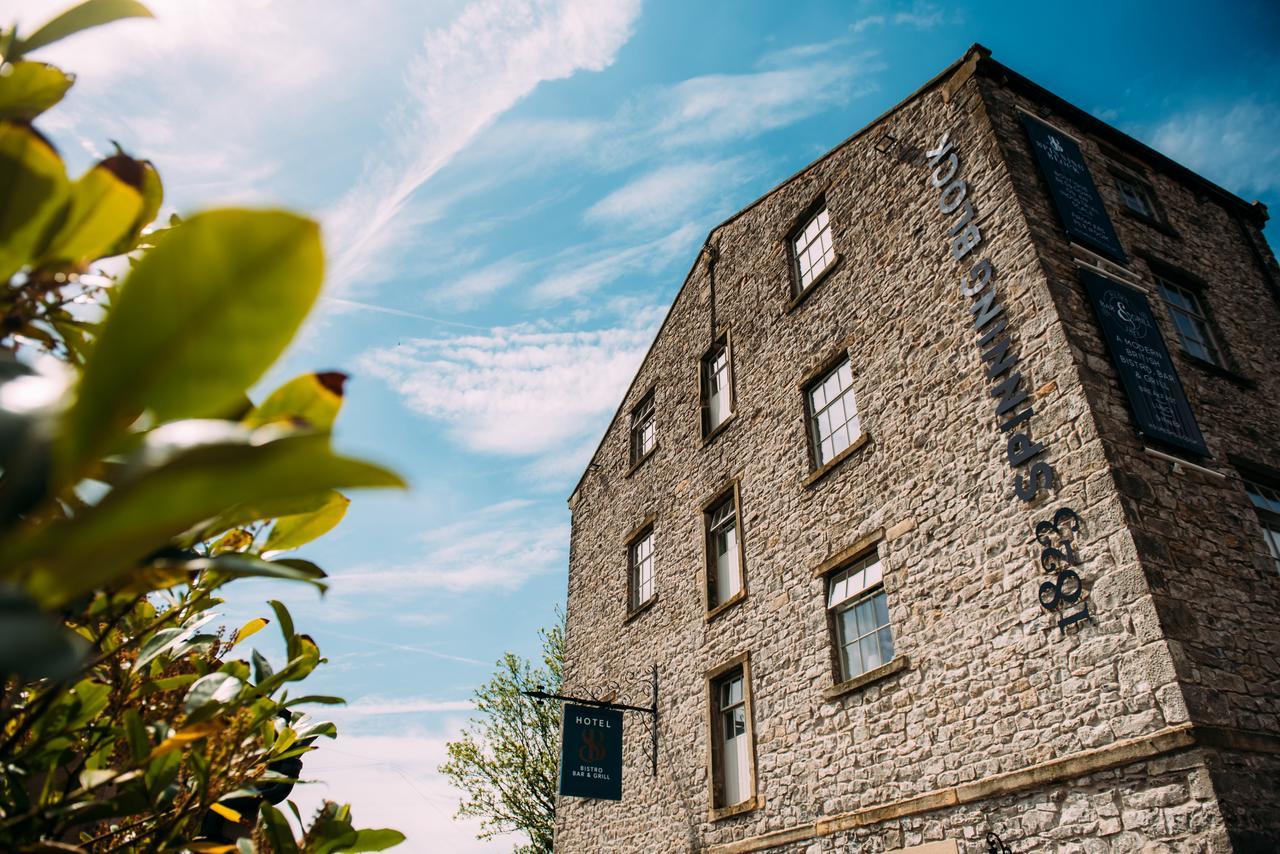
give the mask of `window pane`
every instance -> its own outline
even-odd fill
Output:
[[[877,636],[874,634],[863,638],[859,643],[864,669],[869,670],[874,669],[884,663],[880,656],[880,649]]]
[[[893,644],[890,630],[887,626],[878,631],[881,660],[887,663],[893,659]]]
[[[861,656],[859,644],[855,641],[844,648],[844,672],[842,675],[844,679],[852,678],[866,671]]]
[[[818,381],[810,392],[811,422],[819,465],[827,462],[850,445],[860,434],[860,423],[857,417],[856,403],[852,388],[850,363],[846,360]]]
[[[804,225],[798,232],[792,243],[793,256],[801,290],[805,289],[830,263],[834,256],[828,211],[824,208]]]

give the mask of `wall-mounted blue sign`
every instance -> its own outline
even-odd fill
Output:
[[[559,793],[568,796],[612,800],[622,800],[622,733],[623,715],[621,710],[587,707],[565,702],[563,713]]]
[[[1028,134],[1038,168],[1049,189],[1053,204],[1069,238],[1082,244],[1107,257],[1122,263],[1127,260],[1078,145],[1072,138],[1024,113],[1021,118]]]
[[[1145,294],[1100,275],[1082,269],[1078,271],[1096,316],[1111,360],[1118,374],[1140,434],[1167,445],[1205,458],[1209,454],[1185,393]]]

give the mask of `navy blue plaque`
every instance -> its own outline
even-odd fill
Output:
[[[559,791],[561,795],[608,800],[622,800],[622,730],[623,714],[621,710],[586,707],[566,702],[563,707],[562,742]]]
[[[1100,327],[1112,362],[1118,374],[1140,434],[1163,444],[1203,457],[1210,456],[1146,296],[1142,292],[1081,268],[1079,273]]]
[[[1127,259],[1077,143],[1070,137],[1024,113],[1022,117],[1039,171],[1049,189],[1053,204],[1069,238],[1109,258],[1124,263]]]

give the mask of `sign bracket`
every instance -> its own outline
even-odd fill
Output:
[[[567,702],[599,708],[638,713],[650,715],[649,727],[651,739],[651,775],[657,777],[658,733],[658,677],[656,663],[652,668],[650,683],[650,694],[651,704],[647,707],[614,702],[607,700],[577,697],[563,694],[546,692],[541,684],[531,691],[521,691],[523,695],[540,700]]]

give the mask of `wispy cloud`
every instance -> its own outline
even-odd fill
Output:
[[[412,216],[405,216],[411,196],[495,119],[544,81],[565,78],[580,70],[599,70],[609,65],[628,37],[639,10],[638,0],[600,4],[584,0],[480,0],[467,6],[451,25],[427,33],[421,53],[407,75],[406,88],[412,103],[397,123],[393,145],[372,159],[362,179],[327,216],[329,231],[337,252],[331,273],[331,286],[339,292],[350,289],[357,281],[377,280],[389,271],[386,257],[416,224]]]
[[[1232,102],[1210,104],[1174,115],[1151,129],[1148,137],[1154,148],[1239,194],[1256,194],[1280,189],[1280,100],[1251,96]]]
[[[362,717],[374,717],[390,715],[417,714],[452,713],[471,711],[475,708],[474,702],[467,700],[451,700],[445,701],[421,697],[387,697],[370,695],[362,697],[344,706],[336,707],[329,711],[328,715],[338,719]]]
[[[337,97],[360,79],[361,57],[344,31],[363,6],[318,5],[302,0],[149,0],[155,19],[132,19],[80,33],[35,54],[77,73],[77,83],[63,103],[41,118],[41,126],[63,144],[69,160],[76,166],[109,152],[109,139],[117,139],[133,153],[153,159],[162,173],[168,197],[180,205],[263,201],[284,164],[271,143],[281,137],[293,142],[299,125],[305,126],[318,105],[313,96]],[[63,0],[19,0],[14,11],[29,29],[72,4]],[[368,21],[370,45],[379,41],[385,22],[375,17]],[[352,51],[347,63],[333,62],[334,54]]]
[[[557,517],[552,520],[546,512],[531,513],[529,501],[506,501],[473,512],[457,522],[427,530],[418,536],[420,556],[391,565],[358,566],[331,575],[332,597],[381,600],[389,591],[406,598],[423,591],[463,594],[477,590],[511,593],[533,578],[565,569],[567,562],[568,527]]]
[[[365,352],[356,362],[361,371],[381,378],[402,396],[408,408],[443,424],[454,441],[471,451],[518,456],[540,456],[599,430],[603,417],[610,413],[652,339],[654,328],[649,317],[644,324],[591,331],[555,331],[528,325],[493,329],[488,335],[466,335],[415,339],[398,346]]]
[[[530,296],[536,302],[546,304],[590,295],[627,274],[665,269],[673,263],[688,262],[688,252],[695,247],[703,232],[697,223],[689,222],[658,238],[630,245],[604,244],[579,246],[560,254],[540,280],[531,287]]]
[[[621,226],[632,229],[643,229],[681,225],[694,212],[700,212],[710,197],[723,194],[745,182],[757,173],[746,164],[745,157],[721,160],[695,161],[660,166],[640,176],[596,202],[584,213],[587,221],[607,227]]]

